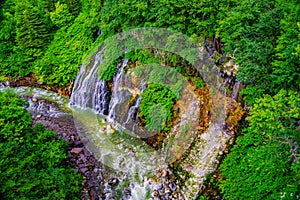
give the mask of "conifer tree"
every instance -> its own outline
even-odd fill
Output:
[[[30,67],[34,61],[42,57],[44,48],[46,47],[50,39],[49,28],[43,19],[42,15],[44,11],[39,10],[39,9],[31,4],[27,1],[17,3],[17,10],[16,15],[17,21],[16,38],[17,46],[15,50],[18,56],[16,61],[16,65],[20,68],[20,75],[24,75],[30,72]]]

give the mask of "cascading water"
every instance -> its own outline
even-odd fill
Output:
[[[158,191],[162,191],[160,185],[164,185],[165,191],[157,194],[164,199],[170,198],[170,185],[175,189],[172,198],[177,199],[194,199],[199,191],[199,184],[205,180],[205,175],[211,171],[214,162],[218,151],[222,149],[227,139],[222,130],[223,124],[222,120],[216,120],[211,123],[209,130],[205,131],[201,136],[197,134],[197,126],[199,125],[200,101],[198,97],[194,94],[194,88],[187,82],[182,83],[182,89],[181,94],[183,99],[176,101],[180,110],[178,114],[181,118],[175,121],[168,137],[164,139],[162,148],[158,152],[139,138],[149,135],[145,127],[138,126],[138,116],[140,104],[142,99],[140,95],[146,88],[147,82],[142,77],[138,77],[134,70],[129,70],[124,74],[124,70],[128,63],[127,59],[122,59],[122,64],[118,67],[117,72],[113,79],[111,91],[108,88],[108,83],[99,79],[98,75],[98,71],[102,61],[101,54],[103,50],[100,50],[88,66],[82,66],[74,84],[70,104],[73,109],[74,120],[79,122],[77,127],[86,146],[100,162],[117,171],[116,174],[123,174],[118,177],[120,182],[117,187],[112,187],[108,184],[104,185],[104,190],[108,192],[104,199],[111,199],[112,195],[120,199],[125,199],[138,200],[149,199],[152,194],[156,195]],[[190,143],[196,135],[198,136],[194,139],[195,146],[188,152],[190,152],[180,164],[183,170],[190,174],[192,178],[188,179],[184,185],[182,190],[176,190],[176,181],[168,181],[168,177],[161,178],[157,175],[157,171],[163,169],[170,175],[171,172],[167,165],[171,163],[173,158],[180,159],[180,156],[190,147]],[[216,119],[220,119],[224,116],[222,104],[224,103],[222,94],[214,100],[213,109],[215,112]],[[162,68],[152,69],[159,71]],[[168,88],[168,80],[165,84]],[[131,191],[129,196],[127,195],[129,190]],[[218,103],[222,106],[216,107]],[[103,120],[103,115],[106,115]]]
[[[126,120],[122,125],[124,128],[130,130],[132,134],[133,133],[135,132],[135,128],[137,125],[139,121],[138,112],[139,114],[140,108],[140,103],[142,99],[142,97],[140,96],[138,96],[134,105],[129,108]],[[141,84],[140,93],[141,91],[141,93],[145,91],[146,87],[146,82],[145,82]]]
[[[81,66],[80,71],[75,80],[71,98],[70,101],[70,105],[81,108],[81,109],[85,109],[89,108],[100,114],[105,114],[107,111],[107,106],[108,92],[107,87],[105,82],[99,79],[98,72],[99,66],[102,62],[102,58],[100,57],[101,51],[95,55],[93,65],[86,66],[86,69],[84,65]]]
[[[109,91],[107,87],[107,83],[104,81],[99,79],[98,73],[99,67],[102,62],[102,58],[100,57],[101,51],[95,55],[95,58],[93,64],[86,67],[82,65],[79,73],[75,80],[71,98],[70,101],[70,106],[77,107],[81,109],[92,109],[95,113],[105,115],[103,114],[107,114],[107,120],[111,122],[115,121],[117,106],[120,105],[124,100],[124,91],[120,90],[122,75],[124,69],[128,62],[128,60],[124,59],[116,74],[113,79],[113,89],[110,99],[109,96]]]
[[[122,78],[123,71],[128,62],[128,59],[123,59],[121,67],[118,70],[116,75],[114,76],[113,81],[113,92],[111,98],[111,100],[109,106],[108,120],[112,123],[115,119],[116,113],[116,106],[124,101],[123,94],[119,87],[120,86],[120,82]]]
[[[123,123],[124,128],[128,123],[129,125],[130,121],[135,122],[133,123],[138,123],[138,116],[139,108],[141,100],[141,96],[140,95],[137,99],[135,104],[131,107],[130,108],[128,112],[128,115],[126,120],[125,123]]]
[[[108,90],[105,81],[98,79],[100,80],[97,80],[95,92],[93,96],[93,103],[92,107],[95,111],[96,112],[103,115],[106,114],[106,113],[108,109],[108,105],[107,101],[108,97]]]

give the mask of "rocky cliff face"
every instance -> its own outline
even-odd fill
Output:
[[[218,156],[223,155],[226,150],[227,142],[234,136],[239,121],[244,113],[241,107],[237,102],[240,86],[233,77],[235,73],[228,73],[236,69],[235,65],[225,65],[225,75],[221,85],[229,87],[227,91],[221,92],[217,90],[213,91],[209,89],[210,85],[200,88],[196,88],[193,78],[183,83],[181,93],[181,98],[174,103],[173,110],[176,114],[172,120],[168,122],[171,126],[171,130],[155,133],[147,129],[139,117],[139,104],[141,100],[140,94],[147,88],[147,79],[143,76],[138,76],[134,68],[140,64],[128,62],[125,58],[118,66],[117,72],[110,84],[106,82],[99,83],[97,72],[102,63],[98,53],[88,66],[81,68],[80,73],[75,81],[70,105],[75,109],[76,118],[79,122],[81,138],[86,141],[85,145],[99,161],[115,170],[117,174],[125,173],[127,177],[118,177],[118,187],[114,188],[117,198],[141,199],[145,198],[168,199],[172,198],[179,199],[195,199],[201,190],[207,175],[213,172],[218,160]],[[124,190],[131,191],[131,198],[127,195],[119,195]],[[162,169],[168,176],[161,176]],[[97,85],[107,85],[98,89]],[[138,179],[134,179],[134,174],[138,174]],[[148,73],[155,71],[155,66]],[[165,81],[167,88],[169,82]],[[188,69],[189,73],[193,71]],[[105,115],[100,117],[101,113]]]
[[[75,81],[69,105],[73,108],[73,116],[64,114],[68,100],[62,101],[58,98],[54,98],[50,101],[44,101],[45,97],[52,95],[43,94],[42,90],[31,90],[28,99],[30,103],[30,109],[36,122],[46,123],[47,128],[54,130],[73,145],[70,151],[70,162],[76,169],[86,177],[84,188],[83,200],[98,197],[105,199],[113,198],[136,199],[150,198],[157,199],[194,199],[204,188],[205,180],[209,174],[215,171],[219,158],[228,152],[227,144],[233,142],[239,122],[245,113],[239,102],[241,98],[239,94],[241,84],[234,79],[236,66],[228,62],[221,73],[223,76],[222,85],[228,89],[223,93],[217,93],[209,89],[208,85],[201,88],[197,88],[193,77],[182,83],[181,98],[175,101],[172,109],[176,114],[172,120],[168,122],[171,127],[170,131],[152,132],[147,129],[139,116],[140,109],[141,95],[147,87],[147,82],[144,78],[137,75],[134,69],[139,64],[129,62],[125,59],[120,63],[116,74],[111,82],[106,82],[99,79],[97,72],[102,61],[97,53],[91,64],[86,67],[82,66],[80,72]],[[199,76],[196,70],[190,68],[187,72],[191,75]],[[16,89],[22,96],[26,93],[24,89]],[[26,86],[30,86],[31,79],[25,79]],[[14,86],[23,85],[14,81],[9,85]],[[9,84],[4,82],[1,88],[7,88]]]

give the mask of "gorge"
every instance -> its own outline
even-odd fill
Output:
[[[150,75],[165,70],[170,76],[176,74],[175,83],[184,78],[181,74],[177,74],[168,67],[163,68],[155,65],[135,68],[130,67],[133,63],[124,58],[117,66],[117,71],[111,82],[100,80],[98,73],[103,59],[102,49],[93,56],[88,66],[82,65],[75,81],[69,103],[67,99],[62,100],[58,97],[51,98],[51,93],[45,93],[41,90],[20,88],[15,90],[19,94],[33,96],[32,98],[41,100],[46,98],[60,105],[60,110],[65,111],[67,102],[72,110],[76,129],[80,139],[96,159],[110,173],[106,175],[106,182],[102,182],[99,198],[108,199],[147,199],[151,198],[158,199],[195,199],[203,186],[206,176],[213,172],[218,162],[217,156],[225,150],[227,141],[233,136],[227,133],[223,126],[226,122],[216,118],[212,120],[217,110],[220,116],[224,117],[218,106],[213,107],[207,88],[196,89],[194,83],[184,80],[180,92],[181,98],[172,106],[178,108],[176,119],[172,120],[172,127],[163,137],[157,131],[149,130],[140,123],[141,117],[139,117],[141,99],[141,95],[152,80]],[[44,116],[43,106],[36,107],[31,103],[29,108],[31,113]],[[229,98],[222,94],[221,99],[214,98],[212,102],[219,103],[222,107]],[[138,70],[148,72],[147,76],[137,76]],[[239,88],[233,87],[232,97],[237,95]],[[161,140],[159,147],[155,147],[151,142]],[[48,111],[47,117],[57,118],[57,115],[51,116]],[[212,105],[211,111],[206,109]]]

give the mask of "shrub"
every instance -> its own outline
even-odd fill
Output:
[[[34,126],[30,114],[24,109],[26,102],[10,92],[0,92],[0,174],[1,178],[0,189],[0,196],[4,199],[79,199],[81,193],[81,189],[80,185],[82,181],[81,175],[77,173],[66,163],[68,143],[61,139],[52,131],[47,130],[43,125],[39,124]]]
[[[199,88],[204,88],[206,85],[204,81],[200,78],[196,77],[194,77],[194,84],[196,89]]]
[[[169,90],[169,89],[162,85],[158,84],[150,83],[146,89],[141,95],[142,98],[140,106],[141,111],[140,112],[140,117],[144,117],[146,122],[146,127],[150,130],[154,130],[158,131],[163,130],[168,130],[168,127],[166,125],[166,120],[171,120],[173,116],[173,109],[174,101],[176,98],[175,94]]]
[[[245,135],[238,138],[236,144],[227,157],[221,165],[222,175],[222,179],[219,185],[224,195],[225,199],[298,199],[300,195],[299,176],[300,160],[297,161],[300,149],[296,147],[300,142],[299,132],[296,128],[300,115],[300,107],[299,109],[300,99],[299,94],[291,92],[282,91],[273,97],[267,96],[257,100],[247,119],[249,126],[244,129]]]

